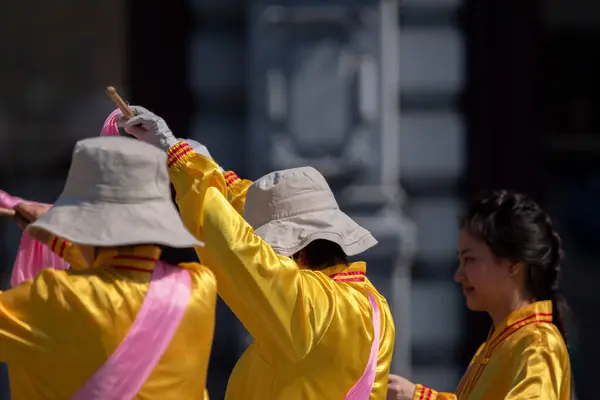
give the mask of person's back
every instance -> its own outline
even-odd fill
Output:
[[[238,362],[228,384],[226,399],[341,399],[365,376],[371,400],[385,397],[395,338],[394,322],[387,302],[366,278],[366,264],[362,262],[349,262],[346,257],[358,254],[376,243],[372,236],[339,210],[334,200],[326,203],[332,196],[325,181],[316,170],[304,168],[275,172],[260,179],[253,184],[245,201],[245,220],[229,203],[228,198],[233,197],[238,203],[242,203],[237,193],[227,193],[222,175],[202,174],[199,169],[184,170],[181,163],[174,163],[170,171],[178,193],[178,200],[184,221],[190,230],[207,243],[206,247],[197,249],[199,257],[215,274],[219,283],[219,294],[249,331],[255,340]],[[193,155],[190,169],[201,167],[203,156]],[[264,183],[265,196],[256,193]],[[378,336],[374,334],[374,326],[380,326]],[[207,183],[215,186],[204,192]],[[288,187],[302,194],[289,193]]]
[[[103,138],[79,150],[90,158],[108,163],[113,167],[77,165],[77,148],[65,190],[54,206],[27,228],[27,232],[39,240],[48,242],[51,248],[72,264],[69,271],[45,270],[34,279],[0,294],[0,356],[9,366],[12,397],[18,399],[76,398],[81,399],[128,398],[153,399],[204,399],[206,378],[215,322],[216,282],[214,275],[206,267],[193,263],[171,266],[159,261],[162,246],[189,247],[201,245],[184,227],[171,200],[163,154],[156,155],[151,147],[127,138]],[[80,188],[89,198],[77,199],[75,186],[94,183],[98,176],[93,172],[101,172],[103,181],[92,189]],[[130,178],[139,176],[134,169],[142,163],[150,175],[141,174],[142,184],[134,184]],[[111,173],[122,174],[118,184],[107,178]]]
[[[282,353],[268,343],[256,341],[250,345],[236,365],[229,382],[227,394],[228,399],[246,398],[251,399],[259,399],[262,395],[266,399],[326,399],[341,398],[353,385],[365,369],[374,335],[371,318],[371,306],[365,292],[373,294],[381,313],[380,348],[377,355],[378,366],[371,398],[376,399],[385,396],[386,383],[393,351],[393,345],[395,332],[392,317],[386,301],[363,275],[345,275],[354,281],[343,283],[343,275],[337,282],[329,276],[336,274],[332,271],[318,272],[303,270],[300,278],[323,291],[317,297],[323,296],[331,300],[330,306],[325,305],[314,310],[314,318],[321,324],[319,337],[315,337],[309,353],[301,359],[281,358]],[[298,330],[307,329],[298,321],[298,326],[291,327]]]
[[[102,264],[91,269],[62,271],[45,270],[32,281],[25,282],[17,288],[3,294],[2,304],[28,299],[27,309],[22,301],[17,309],[23,316],[19,319],[21,342],[6,353],[9,366],[12,395],[15,399],[70,398],[111,355],[127,334],[145,298],[155,262],[140,257],[154,258],[160,254],[160,249],[151,247],[138,247],[103,260]],[[176,334],[137,397],[145,399],[203,399],[215,317],[216,283],[214,276],[206,267],[192,263],[179,265],[190,273],[192,284],[192,295]],[[15,320],[0,319],[0,333],[3,337],[15,328],[1,326],[7,324],[14,325]],[[19,362],[21,358],[34,361],[23,365]]]

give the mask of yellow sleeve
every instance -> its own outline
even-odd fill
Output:
[[[438,392],[430,388],[429,388],[417,383],[415,392],[413,396],[413,400],[422,400],[426,399],[431,400],[457,400],[457,396],[455,394],[449,393]]]
[[[301,274],[297,265],[291,258],[278,256],[269,245],[256,235],[240,214],[235,211],[224,195],[226,185],[216,164],[208,171],[199,170],[193,159],[199,156],[191,155],[187,159],[170,163],[170,176],[177,192],[177,201],[183,221],[193,234],[207,245],[196,250],[202,263],[212,269],[217,279],[219,294],[245,326],[264,352],[295,361],[304,357],[318,340],[327,325],[326,314],[331,297],[324,288],[328,283],[313,273]],[[326,310],[320,315],[316,315],[317,310]]]
[[[244,210],[246,198],[248,187],[252,184],[251,180],[244,179],[240,179],[235,172],[231,171],[227,171],[224,173],[224,177],[226,184],[226,190],[225,194],[227,199],[233,207],[240,215],[244,216]]]
[[[546,343],[537,343],[530,340],[524,339],[517,346],[522,348],[515,351],[516,357],[509,373],[511,377],[511,388],[504,400],[531,399],[556,400],[563,398],[563,393],[568,393],[570,388],[564,388],[564,381],[570,382],[570,371],[567,371],[565,376],[564,360],[561,360],[561,353],[565,355],[566,351],[554,351]]]
[[[50,235],[48,242],[48,247],[56,254],[70,264],[71,267],[75,269],[83,269],[87,267],[87,262],[81,253],[76,245],[68,241],[53,235]]]
[[[67,314],[67,308],[62,295],[62,286],[58,278],[59,274],[65,274],[65,271],[60,271],[45,269],[32,280],[25,281],[14,288],[0,293],[0,361],[9,363],[13,360],[18,360],[22,363],[24,358],[31,358],[33,363],[36,357],[34,353],[47,352],[52,344],[52,338],[56,331],[69,329],[62,317]]]
[[[200,180],[206,179],[213,180],[212,184],[215,184],[219,186],[223,194],[238,213],[243,216],[246,197],[248,187],[252,184],[252,181],[245,179],[240,179],[234,171],[229,171],[222,173],[220,167],[211,159],[195,152],[192,147],[185,142],[179,142],[168,150],[168,168],[175,167],[180,173],[176,175],[178,180],[177,185],[173,182],[176,187],[176,192],[178,187],[195,184]]]
[[[456,394],[452,393],[442,392],[438,392],[421,384],[417,384],[415,393],[413,396],[413,400],[423,400],[427,399],[436,400],[457,400],[458,398]],[[471,364],[485,347],[485,342],[484,341],[479,347],[472,359]],[[430,396],[429,398],[426,396]]]

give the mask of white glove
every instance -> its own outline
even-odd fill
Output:
[[[120,114],[117,115],[118,121],[118,126],[123,128],[128,133],[140,140],[155,146],[166,151],[178,141],[173,134],[164,120],[150,111],[140,106],[129,106],[136,115],[128,120],[127,120]]]
[[[214,160],[208,150],[207,147],[196,141],[189,139],[176,139],[164,120],[150,111],[140,106],[129,106],[136,115],[127,121],[121,114],[117,115],[119,127],[123,127],[125,131],[140,140],[158,147],[166,151],[178,142],[185,141],[197,153]],[[224,171],[221,166],[220,171]]]

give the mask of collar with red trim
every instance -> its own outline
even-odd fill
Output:
[[[333,266],[320,271],[331,278],[337,282],[361,282],[359,283],[365,282],[366,272],[366,262],[353,262],[348,265],[344,264]]]
[[[486,343],[485,347],[481,354],[484,358],[489,358],[494,350],[505,340],[513,334],[521,329],[525,326],[535,323],[552,323],[552,301],[538,301],[530,304],[522,308],[512,312],[499,326],[494,329]]]
[[[155,264],[159,259],[161,254],[161,248],[154,246],[129,246],[131,247],[109,248],[104,248],[100,249],[94,263],[93,267],[107,267],[124,270],[129,270],[141,272],[153,272]]]

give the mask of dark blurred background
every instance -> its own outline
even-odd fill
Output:
[[[600,2],[592,0],[272,0],[85,0],[30,0],[0,4],[0,189],[29,199],[52,202],[62,189],[75,140],[98,135],[104,120],[114,107],[104,94],[104,86],[113,85],[133,104],[140,104],[165,118],[176,135],[204,142],[223,167],[253,179],[271,170],[309,164],[321,170],[331,183],[343,209],[372,230],[381,243],[367,255],[371,280],[390,299],[398,333],[393,371],[442,390],[452,391],[476,348],[485,338],[491,324],[486,316],[466,312],[461,294],[452,280],[455,261],[456,221],[466,199],[481,189],[504,188],[526,192],[541,202],[555,217],[568,249],[562,286],[573,309],[571,349],[578,399],[595,399],[593,381],[598,372],[600,325],[594,317],[600,303],[596,290],[600,285],[600,213],[596,202],[600,202],[600,86],[595,48],[600,38]],[[248,336],[229,310],[220,303],[209,380],[211,399],[221,399],[231,369],[248,342]],[[7,287],[20,232],[7,221],[1,221],[2,280]],[[195,253],[170,251],[164,256],[172,262],[193,260]],[[8,384],[3,380],[3,397],[10,398]]]

